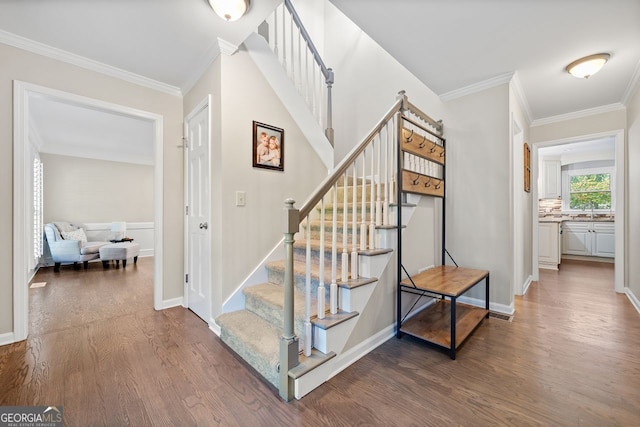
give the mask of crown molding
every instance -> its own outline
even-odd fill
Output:
[[[627,105],[640,85],[640,60],[636,66],[634,72],[624,93],[622,100],[622,104]]]
[[[220,38],[217,38],[217,40],[220,52],[222,53],[230,56],[234,54],[238,51],[239,47],[239,46],[235,45]]]
[[[197,83],[209,67],[216,59],[220,54],[222,49],[221,50],[220,39],[211,43],[199,60],[197,66],[193,67],[193,71],[181,86],[182,93],[186,95]]]
[[[588,109],[572,112],[535,120],[531,124],[532,127],[550,124],[589,116],[611,112],[625,109],[626,107],[621,103],[615,103]]]
[[[532,115],[530,107],[524,91],[521,84],[518,73],[515,72],[509,84],[511,84],[519,104],[523,111],[528,124],[531,125],[532,121]]]
[[[446,102],[482,91],[502,85],[509,82],[512,78],[514,74],[512,71],[480,82],[444,93],[439,96],[442,101]]]
[[[26,38],[0,29],[0,42],[24,50],[60,61],[116,78],[132,83],[175,96],[182,96],[181,90],[177,87],[164,83],[109,65],[38,42]]]

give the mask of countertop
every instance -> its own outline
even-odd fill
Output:
[[[539,217],[539,222],[544,223],[558,223],[571,221],[572,222],[615,222],[615,217],[608,215],[594,215],[593,220],[590,215],[583,216],[565,215],[562,216],[549,216]]]

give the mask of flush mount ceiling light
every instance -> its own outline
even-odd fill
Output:
[[[209,0],[210,5],[216,14],[227,21],[234,21],[238,19],[244,15],[249,8],[250,2],[249,0]]]
[[[573,62],[566,67],[566,71],[575,77],[587,79],[591,76],[599,71],[603,67],[610,57],[610,54],[606,53],[600,53],[598,54],[590,55]]]

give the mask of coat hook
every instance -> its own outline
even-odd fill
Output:
[[[435,152],[437,145],[436,141],[433,141],[433,145],[430,150],[430,154],[431,153]]]
[[[440,153],[440,157],[444,157],[445,151],[444,150]]]
[[[426,187],[430,187],[431,183],[430,185],[430,182],[432,178],[430,177],[429,177],[427,182],[423,185]]]
[[[412,181],[413,185],[418,185],[419,183],[420,177],[419,175],[413,180]]]
[[[410,135],[407,138],[406,136],[406,141],[404,141],[408,143],[412,141],[412,137],[414,132],[412,128]]]
[[[442,180],[439,180],[438,184],[436,184],[434,188],[437,190],[438,189],[440,189],[442,182]]]
[[[419,144],[419,148],[424,148],[426,139],[426,136],[423,135],[423,141]]]

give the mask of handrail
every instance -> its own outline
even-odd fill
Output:
[[[414,114],[435,128],[442,135],[443,128],[442,121],[436,121],[431,118],[422,112],[422,111],[409,101],[407,99],[407,108]]]
[[[323,74],[326,80],[324,81],[328,84],[334,84],[334,75],[331,69],[327,68],[321,57],[310,36],[306,30],[299,16],[295,10],[290,0],[284,0],[284,4],[290,13],[294,22],[300,31],[304,39],[313,55],[314,58],[320,67]]]
[[[322,182],[318,188],[300,208],[300,220],[303,220],[314,208],[332,187],[366,148],[370,141],[384,126],[393,116],[397,112],[398,112],[403,104],[403,99],[399,99],[390,109],[387,113],[362,141],[362,142],[352,149],[350,153],[337,165],[329,176]]]

